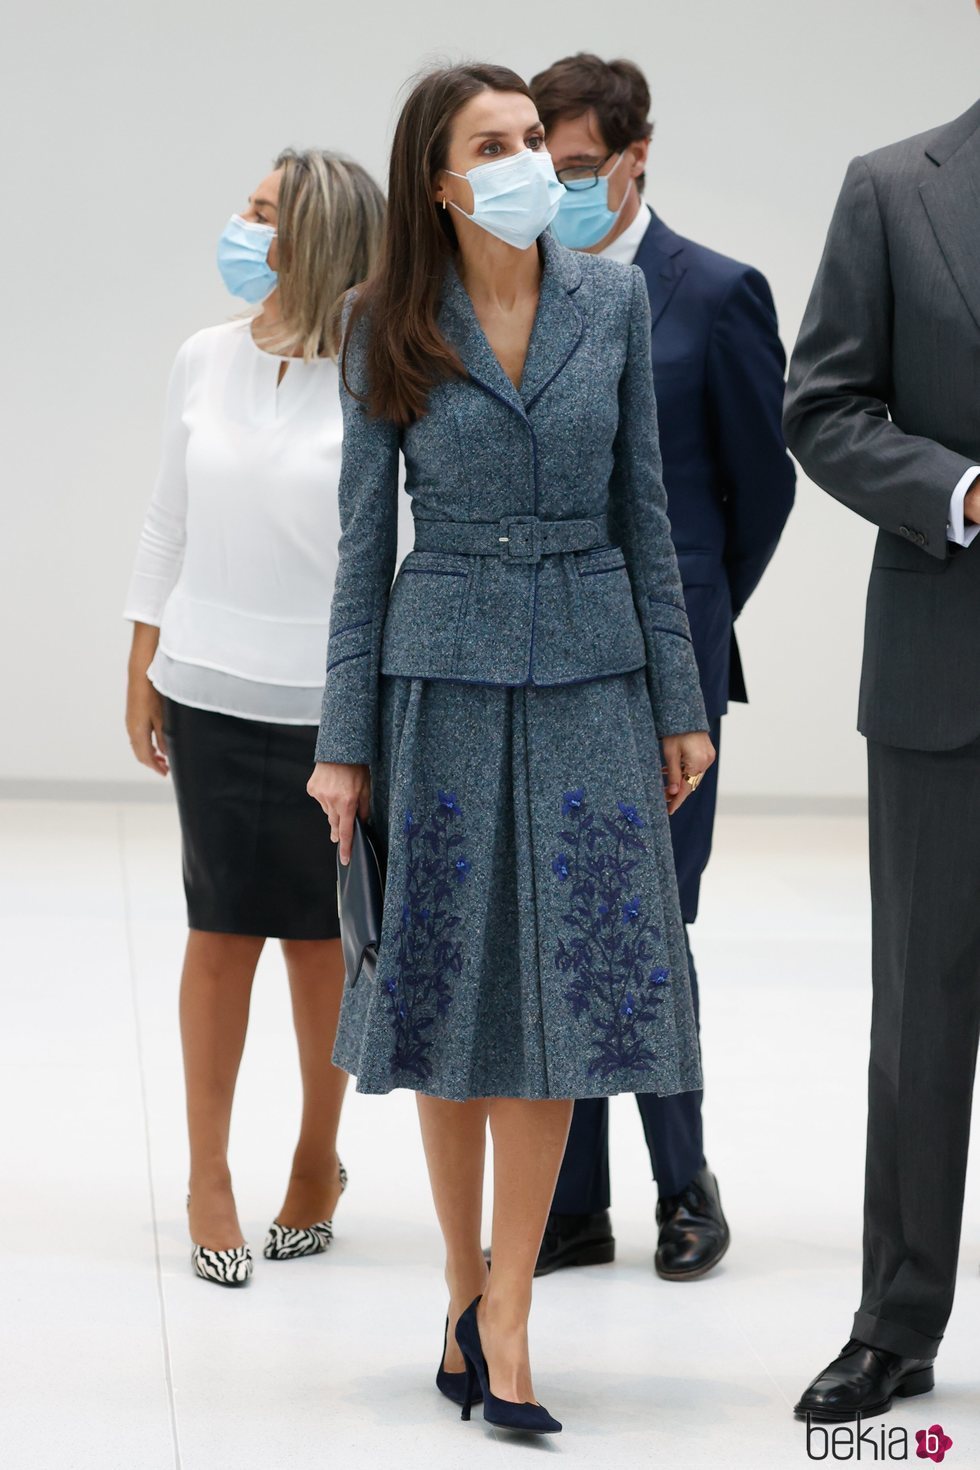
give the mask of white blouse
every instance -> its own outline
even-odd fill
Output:
[[[143,527],[125,605],[124,617],[160,627],[159,646],[147,673],[157,689],[180,703],[248,718],[292,724],[318,724],[340,531],[337,492],[341,460],[342,427],[337,364],[327,358],[308,363],[266,352],[255,343],[248,318],[196,332],[179,349],[170,378],[160,468]],[[276,385],[281,361],[289,362],[282,382]]]

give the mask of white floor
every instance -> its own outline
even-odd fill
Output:
[[[844,1343],[857,1299],[869,986],[865,836],[861,819],[723,818],[694,940],[702,980],[708,1158],[719,1174],[735,1241],[723,1266],[700,1284],[662,1284],[651,1271],[654,1202],[636,1109],[628,1098],[613,1100],[614,1221],[619,1245],[616,1265],[551,1277],[537,1284],[533,1344],[538,1394],[567,1426],[557,1439],[526,1445],[459,1418],[432,1386],[444,1314],[438,1250],[410,1094],[348,1099],[341,1149],[351,1177],[330,1255],[285,1265],[261,1260],[263,1229],[280,1202],[297,1114],[297,1080],[280,953],[269,945],[260,969],[233,1133],[233,1165],[242,1217],[259,1260],[252,1284],[237,1293],[209,1287],[192,1276],[184,1215],[185,1165],[176,991],[184,925],[175,813],[170,806],[0,803],[0,1078],[5,1186],[0,1264],[0,1463],[7,1470],[279,1470],[495,1466],[540,1454],[593,1470],[682,1465],[688,1470],[808,1464],[804,1433],[789,1411],[801,1386]],[[954,1441],[953,1466],[980,1466],[980,1190],[973,1176],[968,1194],[958,1304],[942,1350],[938,1391],[897,1407],[882,1424],[914,1430],[939,1421]]]

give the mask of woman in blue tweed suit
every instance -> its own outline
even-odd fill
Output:
[[[438,1386],[467,1407],[479,1385],[489,1421],[545,1431],[561,1428],[533,1398],[526,1336],[532,1274],[576,1098],[627,1092],[678,1093],[702,1081],[667,820],[713,758],[661,483],[645,283],[639,269],[564,250],[546,229],[562,196],[526,84],[503,67],[465,66],[434,70],[419,81],[401,113],[392,150],[386,235],[377,272],[345,302],[344,425],[339,566],[332,604],[322,716],[310,792],[328,814],[342,863],[348,860],[355,811],[384,845],[388,871],[377,977],[346,989],[334,1058],[369,1093],[415,1089],[435,1204],[446,1241],[450,1328]],[[494,1141],[493,1272],[489,1282],[479,1239],[487,1121]],[[405,458],[416,540],[394,580],[399,454]]]

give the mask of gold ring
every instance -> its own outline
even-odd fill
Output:
[[[697,789],[703,777],[704,771],[686,775],[684,779],[693,791]]]

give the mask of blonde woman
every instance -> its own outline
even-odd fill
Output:
[[[252,1275],[253,1259],[239,1225],[227,1156],[232,1101],[245,1037],[254,972],[267,937],[280,939],[288,973],[303,1085],[302,1121],[285,1198],[265,1241],[266,1258],[290,1259],[329,1247],[334,1210],[347,1180],[335,1145],[347,1074],[330,1064],[344,975],[336,901],[336,855],[329,831],[305,789],[320,713],[328,612],[336,568],[342,423],[338,389],[336,301],[373,268],[384,216],[384,196],[361,167],[323,151],[285,151],[220,237],[217,263],[227,287],[257,310],[192,335],[180,348],[171,374],[160,469],[142,532],[125,607],[133,626],[126,722],[135,758],[162,776],[172,774],[179,812],[189,933],[179,994],[190,1152],[188,1208],[194,1267],[203,1280],[242,1286]]]

